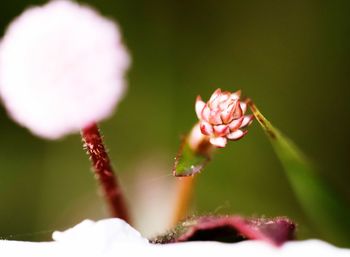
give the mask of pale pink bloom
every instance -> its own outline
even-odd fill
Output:
[[[124,76],[130,62],[128,54],[122,43],[120,32],[117,25],[112,21],[103,17],[90,7],[66,0],[52,1],[40,7],[33,7],[25,11],[10,24],[0,45],[0,91],[1,97],[9,113],[15,121],[31,130],[34,134],[44,137],[54,139],[79,130],[93,122],[97,122],[111,115],[116,105],[123,95],[125,88]]]
[[[240,91],[233,93],[226,91],[221,91],[221,89],[217,89],[212,95],[206,104],[199,95],[196,101],[195,108],[197,116],[200,121],[199,125],[201,133],[210,137],[210,143],[215,146],[221,148],[226,146],[228,140],[237,140],[243,137],[248,131],[242,129],[249,125],[253,119],[253,115],[244,115],[247,108],[247,104],[240,101]]]

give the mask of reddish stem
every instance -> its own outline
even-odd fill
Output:
[[[109,158],[103,143],[102,138],[99,132],[97,125],[95,123],[83,129],[81,134],[84,142],[84,147],[89,155],[92,163],[94,172],[102,188],[103,194],[106,200],[110,210],[112,216],[117,217],[126,221],[130,223],[130,219],[128,213],[121,187],[120,186],[111,166]]]

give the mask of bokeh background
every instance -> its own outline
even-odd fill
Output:
[[[137,227],[146,235],[154,235],[166,225],[173,206],[175,178],[171,176],[173,160],[178,148],[180,136],[188,131],[196,120],[194,109],[195,97],[200,93],[206,100],[217,86],[227,90],[242,89],[245,95],[250,96],[272,122],[299,145],[319,169],[319,173],[324,177],[350,202],[349,167],[350,71],[350,2],[346,0],[324,1],[278,1],[152,0],[95,0],[85,2],[93,6],[103,14],[117,20],[123,31],[124,39],[132,55],[133,63],[128,76],[128,93],[113,117],[101,124],[105,140],[133,211]],[[2,106],[0,112],[0,238],[19,240],[49,240],[53,229],[63,230],[86,218],[99,219],[108,216],[92,175],[87,157],[82,149],[80,135],[72,135],[58,141],[45,141],[34,136],[10,120]],[[280,164],[263,132],[255,121],[245,138],[216,153],[215,158],[198,178],[193,201],[193,214],[238,214],[252,216],[287,216],[297,221],[299,238],[323,237],[304,215],[290,187]],[[8,23],[28,6],[46,2],[42,1],[11,0],[0,4],[0,30],[2,35]]]

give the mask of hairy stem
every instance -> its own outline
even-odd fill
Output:
[[[127,208],[122,191],[115,174],[110,163],[110,160],[107,153],[103,143],[102,138],[99,132],[98,126],[95,123],[83,129],[81,134],[84,143],[84,147],[89,155],[92,163],[94,173],[96,178],[99,182],[102,189],[103,196],[104,196],[111,213],[112,217],[117,217],[124,220],[130,224],[130,219]]]

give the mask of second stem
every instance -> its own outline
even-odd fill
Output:
[[[83,139],[85,149],[86,149],[92,163],[94,172],[101,186],[103,194],[106,200],[110,210],[112,216],[117,217],[124,220],[130,224],[130,219],[128,211],[121,188],[118,181],[116,176],[113,171],[107,152],[104,146],[103,141],[98,128],[95,123],[83,129],[81,134]]]

